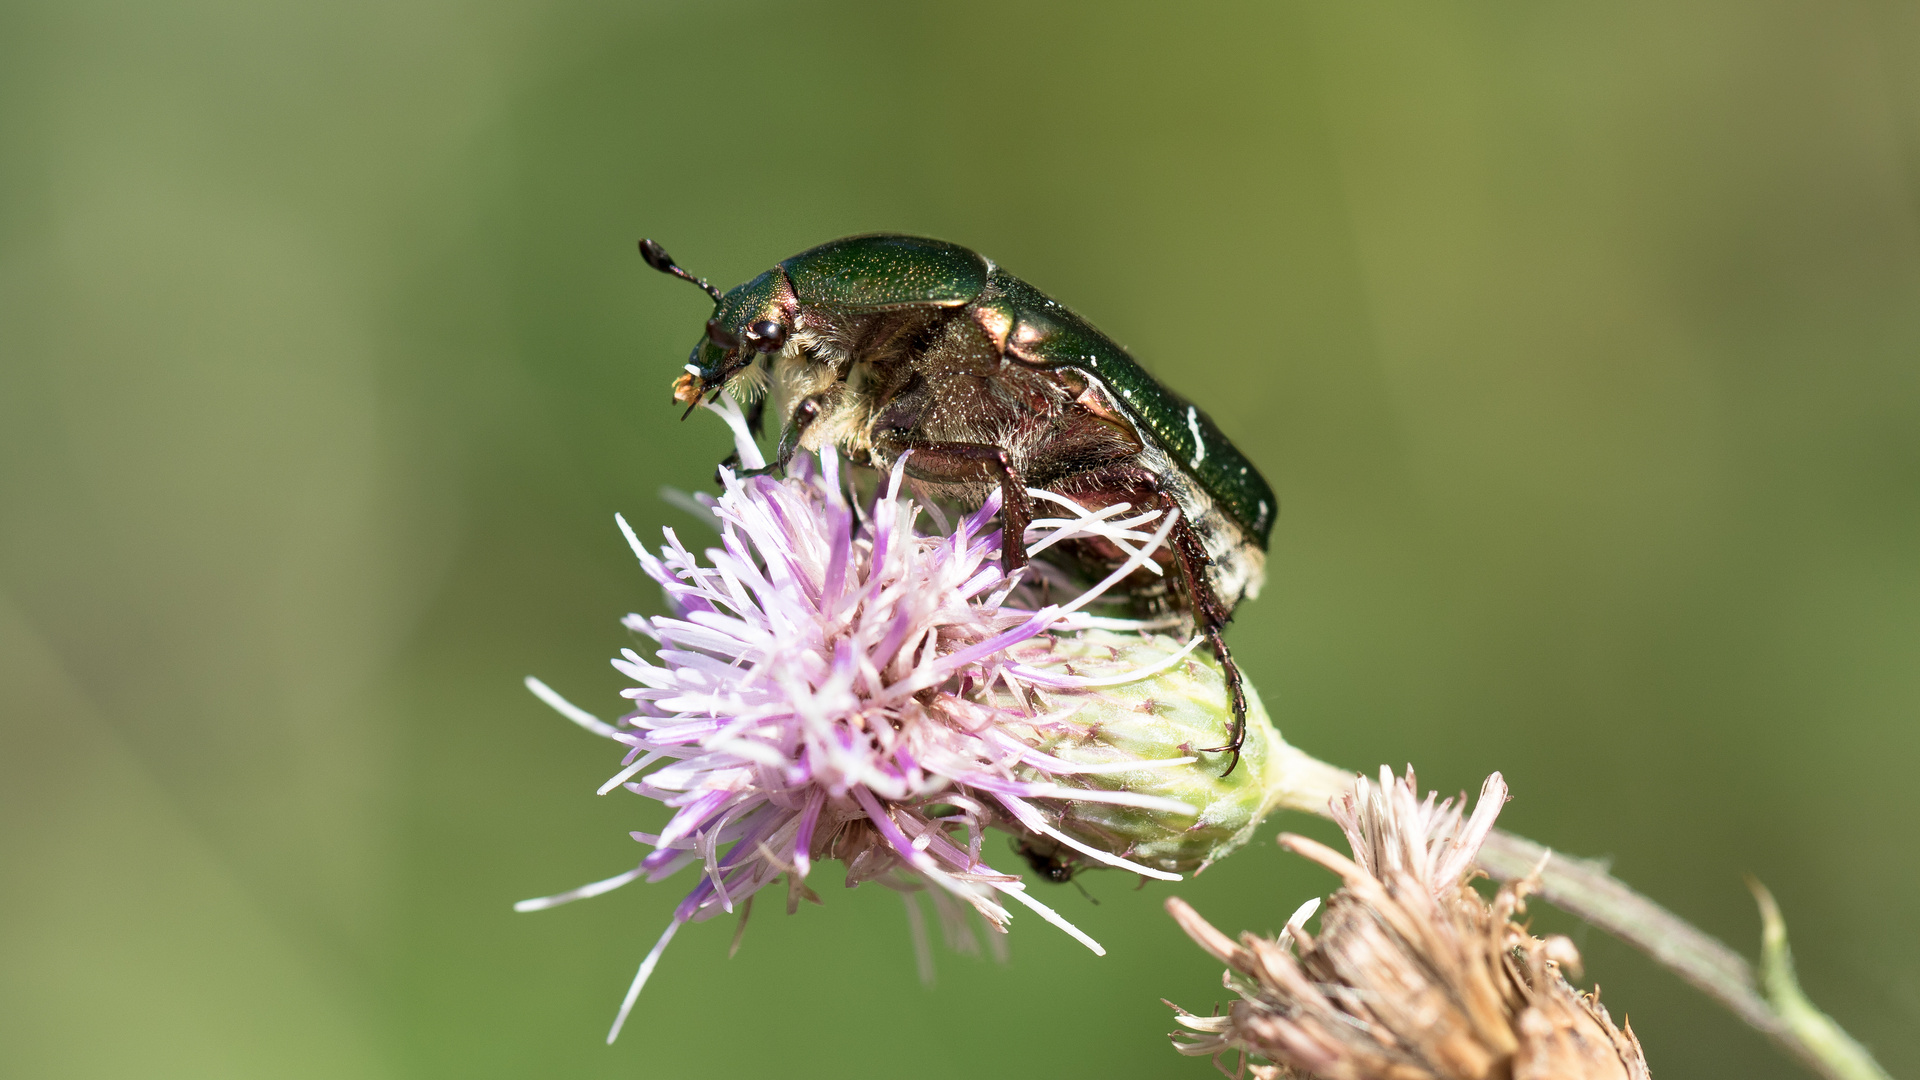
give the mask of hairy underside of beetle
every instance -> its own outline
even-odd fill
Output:
[[[1007,358],[964,308],[922,308],[848,314],[813,309],[804,313],[785,349],[771,359],[769,406],[782,421],[781,454],[832,446],[852,461],[884,470],[908,454],[908,472],[942,498],[977,507],[999,484],[988,474],[958,476],[937,470],[943,447],[962,445],[1003,450],[1023,486],[1053,491],[1094,510],[1124,502],[1146,510],[1171,504],[1185,516],[1205,560],[1220,622],[1239,600],[1258,593],[1265,555],[1199,486],[1138,430],[1100,381],[1074,368],[1041,369]],[[1143,614],[1193,616],[1196,605],[1170,568],[1175,553],[1162,551],[1160,575],[1142,569],[1121,590]],[[1089,540],[1064,545],[1050,561],[1080,575],[1097,575],[1124,561],[1124,553],[1107,541]]]

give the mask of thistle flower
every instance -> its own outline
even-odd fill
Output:
[[[1153,558],[1174,525],[1171,514],[1112,506],[1093,513],[1051,492],[1031,491],[1063,513],[1032,522],[1030,552],[1072,537],[1100,535],[1129,557],[1105,579],[1061,602],[1039,604],[1031,574],[1002,574],[996,498],[950,525],[930,506],[936,532],[916,529],[922,509],[903,495],[900,467],[862,511],[849,496],[834,455],[799,459],[783,480],[767,475],[737,406],[723,397],[716,411],[732,426],[747,476],[722,471],[723,494],[706,501],[722,539],[703,564],[670,529],[657,556],[618,520],[644,571],[664,588],[672,615],[627,617],[624,625],[658,643],[654,660],[627,648],[613,664],[633,681],[633,711],[610,726],[529,678],[530,689],[581,726],[629,748],[621,768],[600,790],[624,787],[675,811],[659,834],[631,834],[653,850],[622,875],[515,907],[533,911],[696,866],[700,876],[639,968],[608,1037],[612,1042],[670,940],[684,924],[749,907],[757,891],[785,876],[788,912],[812,896],[805,879],[821,858],[844,862],[849,886],[875,880],[906,893],[914,927],[921,918],[910,893],[928,890],[948,921],[970,909],[1001,930],[1018,903],[1101,954],[1101,946],[984,859],[985,831],[995,826],[1074,859],[1172,881],[1245,841],[1261,814],[1289,796],[1273,784],[1310,775],[1253,705],[1245,766],[1222,781],[1223,757],[1193,751],[1221,744],[1230,717],[1218,669],[1183,642],[1086,610],[1129,574],[1160,571]]]
[[[1489,776],[1470,820],[1453,800],[1419,799],[1412,769],[1399,781],[1383,768],[1378,787],[1361,778],[1331,809],[1352,847],[1352,860],[1308,838],[1282,834],[1280,844],[1339,874],[1345,886],[1331,898],[1317,937],[1303,927],[1319,903],[1312,900],[1293,915],[1276,941],[1245,934],[1236,943],[1175,897],[1167,908],[1198,945],[1230,966],[1225,985],[1240,995],[1225,1015],[1201,1017],[1176,1008],[1178,1022],[1190,1030],[1171,1036],[1179,1053],[1201,1056],[1237,1051],[1266,1060],[1249,1070],[1261,1080],[1309,1075],[1331,1080],[1644,1080],[1650,1074],[1632,1029],[1618,1030],[1595,995],[1578,994],[1560,974],[1578,967],[1578,954],[1565,937],[1534,938],[1513,917],[1523,911],[1528,880],[1508,884],[1488,904],[1470,885],[1475,857],[1508,794],[1500,774]]]

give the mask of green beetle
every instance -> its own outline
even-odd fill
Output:
[[[769,385],[783,413],[779,463],[799,448],[834,446],[853,461],[887,469],[907,453],[906,473],[947,497],[977,505],[996,487],[1003,494],[1003,566],[1009,573],[1026,563],[1023,535],[1033,512],[1028,487],[1056,492],[1094,510],[1121,502],[1179,511],[1166,559],[1180,564],[1177,590],[1162,576],[1126,583],[1140,606],[1190,616],[1223,666],[1236,718],[1228,747],[1237,765],[1246,708],[1241,676],[1220,633],[1239,601],[1258,595],[1277,501],[1267,483],[1201,410],[1164,388],[1113,341],[1065,307],[966,247],[893,233],[839,239],[794,256],[725,294],[679,267],[656,242],[640,241],[649,266],[697,284],[713,298],[716,308],[675,387],[675,400],[690,407],[724,387],[752,405],[756,427]],[[1123,553],[1103,541],[1082,541],[1066,555],[1090,570],[1119,565]]]

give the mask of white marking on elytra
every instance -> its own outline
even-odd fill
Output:
[[[684,364],[684,370],[688,373],[697,376],[701,375],[701,369],[696,365],[692,363]]]
[[[1255,530],[1258,531],[1264,529],[1268,520],[1269,514],[1269,506],[1266,500],[1259,500],[1258,505],[1259,514],[1255,526]]]
[[[1189,468],[1197,468],[1205,457],[1206,450],[1197,420],[1197,409],[1190,405],[1187,411],[1187,424],[1194,440],[1195,452],[1189,464]]]

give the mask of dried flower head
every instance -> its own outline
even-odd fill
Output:
[[[1176,1008],[1178,1021],[1192,1031],[1173,1035],[1176,1050],[1200,1056],[1236,1051],[1265,1060],[1249,1070],[1260,1079],[1313,1076],[1331,1080],[1643,1080],[1650,1074],[1633,1032],[1617,1029],[1595,995],[1578,994],[1562,977],[1562,969],[1578,971],[1578,954],[1564,937],[1535,938],[1513,917],[1524,910],[1525,881],[1505,886],[1489,904],[1471,886],[1474,855],[1491,830],[1508,790],[1498,773],[1488,778],[1471,818],[1463,822],[1461,801],[1419,798],[1412,769],[1399,781],[1383,768],[1378,787],[1363,778],[1331,808],[1353,851],[1351,860],[1310,839],[1283,833],[1279,843],[1340,875],[1345,886],[1331,898],[1316,937],[1303,927],[1319,902],[1301,907],[1276,941],[1245,934],[1234,942],[1175,897],[1166,906],[1197,944],[1229,965],[1225,984],[1240,995],[1226,1015],[1201,1017]]]
[[[924,509],[902,495],[900,468],[863,508],[849,495],[833,455],[798,459],[786,477],[723,473],[723,494],[705,501],[722,540],[702,561],[672,533],[657,556],[619,521],[645,572],[664,587],[672,615],[627,617],[624,625],[658,643],[652,660],[628,649],[613,664],[633,681],[633,711],[610,726],[531,679],[532,690],[585,728],[628,747],[623,766],[600,790],[624,787],[674,810],[659,834],[632,834],[653,849],[630,871],[570,892],[517,905],[533,911],[695,866],[701,875],[640,967],[608,1038],[613,1039],[671,938],[683,924],[748,907],[755,893],[784,875],[789,912],[813,895],[804,882],[818,860],[844,862],[849,886],[875,880],[907,893],[912,925],[920,925],[912,893],[928,891],[951,928],[970,908],[997,930],[1009,920],[1008,902],[1026,906],[1096,951],[1102,947],[985,860],[985,829],[999,827],[1071,859],[1173,881],[1242,842],[1277,796],[1263,786],[1289,758],[1261,712],[1253,713],[1244,767],[1223,781],[1224,756],[1193,751],[1221,744],[1230,715],[1217,667],[1185,643],[1086,610],[1128,574],[1150,572],[1174,521],[1160,511],[1132,512],[1124,505],[1090,512],[1050,492],[1033,491],[1064,512],[1032,523],[1030,552],[1074,536],[1098,535],[1128,553],[1128,561],[1100,583],[1050,604],[1000,571],[995,499],[950,525],[933,510],[936,532],[916,528]],[[756,471],[762,464],[736,406],[723,398],[717,411],[734,427],[742,463]]]

